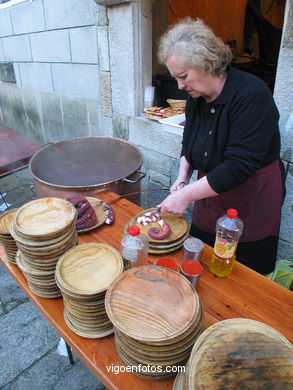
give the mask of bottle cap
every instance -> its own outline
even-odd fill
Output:
[[[227,212],[227,216],[230,218],[236,218],[238,214],[238,211],[235,209],[228,209]]]
[[[139,226],[135,225],[133,225],[128,228],[128,233],[132,236],[136,236],[140,234],[140,230]]]

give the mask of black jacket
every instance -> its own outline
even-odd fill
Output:
[[[202,97],[195,99],[189,96],[186,108],[186,123],[183,134],[182,153],[195,170],[199,170],[207,173],[206,177],[210,185],[218,194],[234,188],[247,181],[257,170],[266,166],[279,158],[280,150],[280,134],[278,124],[279,114],[271,92],[264,82],[255,76],[229,67],[227,78],[221,94],[211,103],[206,103]]]

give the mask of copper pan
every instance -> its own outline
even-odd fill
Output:
[[[103,191],[111,191],[121,195],[131,192],[140,192],[140,182],[146,175],[139,170],[143,160],[142,155],[138,148],[129,142],[120,139],[99,136],[95,137],[80,137],[57,142],[47,146],[36,153],[30,161],[29,168],[34,180],[37,197],[46,197],[50,196],[67,197],[75,195],[82,195],[91,196]],[[140,203],[140,195],[136,194],[129,197],[128,199],[138,204]]]

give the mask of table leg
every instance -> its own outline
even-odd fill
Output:
[[[69,345],[65,342],[68,355],[69,360],[71,365],[75,364],[74,363],[73,354],[72,356],[72,351]]]

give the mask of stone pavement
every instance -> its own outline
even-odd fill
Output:
[[[74,354],[75,365],[70,365],[68,357],[58,354],[57,349],[60,337],[29,300],[1,264],[0,266],[0,390],[101,390],[106,389],[81,360]],[[17,207],[35,198],[35,194],[31,177],[27,169],[0,179],[0,212],[4,210],[4,201],[12,207]]]

